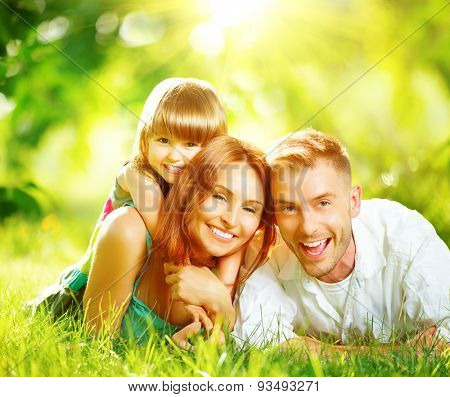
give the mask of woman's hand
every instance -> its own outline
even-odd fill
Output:
[[[206,312],[202,307],[193,305],[185,305],[185,309],[192,317],[193,324],[194,323],[200,322],[203,326],[206,331],[209,332],[213,329],[213,323]]]
[[[189,305],[201,306],[205,308],[209,317],[216,319],[223,318],[228,322],[231,329],[234,325],[235,319],[235,314],[231,299],[226,287],[207,267],[198,267],[190,265],[175,265],[172,263],[165,263],[164,268],[166,275],[166,281],[171,287],[171,295],[174,300],[180,300]]]
[[[185,327],[173,335],[172,338],[173,341],[177,346],[190,351],[194,350],[193,346],[189,343],[188,339],[199,333],[201,329],[201,323],[197,321],[190,324]]]

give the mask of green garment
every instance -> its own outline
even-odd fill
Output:
[[[68,312],[77,314],[81,310],[83,297],[88,279],[88,274],[83,271],[80,262],[87,263],[86,261],[81,261],[65,269],[60,275],[56,283],[47,288],[35,299],[28,304],[34,311],[41,307],[46,309],[56,318]],[[140,275],[134,284],[131,301],[123,318],[121,332],[121,336],[129,339],[133,338],[139,343],[144,343],[148,340],[149,334],[149,330],[152,328],[160,333],[171,335],[181,328],[170,324],[158,316],[139,299],[136,295],[136,291],[146,265],[145,265]],[[148,231],[146,231],[146,238],[148,257],[146,264],[148,263],[151,252],[151,237]],[[100,227],[98,227],[91,238],[92,248],[97,237]],[[90,268],[93,249],[89,249],[87,258]],[[134,206],[134,202],[125,202],[124,206]]]

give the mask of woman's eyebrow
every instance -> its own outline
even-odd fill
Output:
[[[215,188],[219,188],[224,190],[231,196],[235,195],[234,194],[231,190],[226,187],[222,185],[216,185]],[[247,200],[244,202],[249,203],[255,203],[260,205],[263,206],[262,202],[259,202],[261,201],[250,199],[252,200]]]
[[[294,202],[288,201],[289,200],[280,199],[276,199],[274,202],[274,204],[278,205],[279,204],[283,204],[294,205]]]
[[[222,185],[216,185],[215,188],[220,188],[224,190],[230,195],[234,195],[232,191],[224,186]]]
[[[248,200],[245,202],[250,203],[255,203],[260,205],[263,206],[262,202],[261,202],[257,200]]]

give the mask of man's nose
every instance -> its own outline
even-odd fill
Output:
[[[319,227],[318,222],[315,215],[311,209],[305,208],[302,213],[301,219],[300,226],[302,233],[306,236],[312,236],[315,234]]]

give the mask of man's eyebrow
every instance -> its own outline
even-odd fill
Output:
[[[336,197],[336,194],[329,192],[324,192],[326,193],[322,193],[313,198],[311,201],[316,201],[316,200],[328,197],[334,197],[332,198]]]

